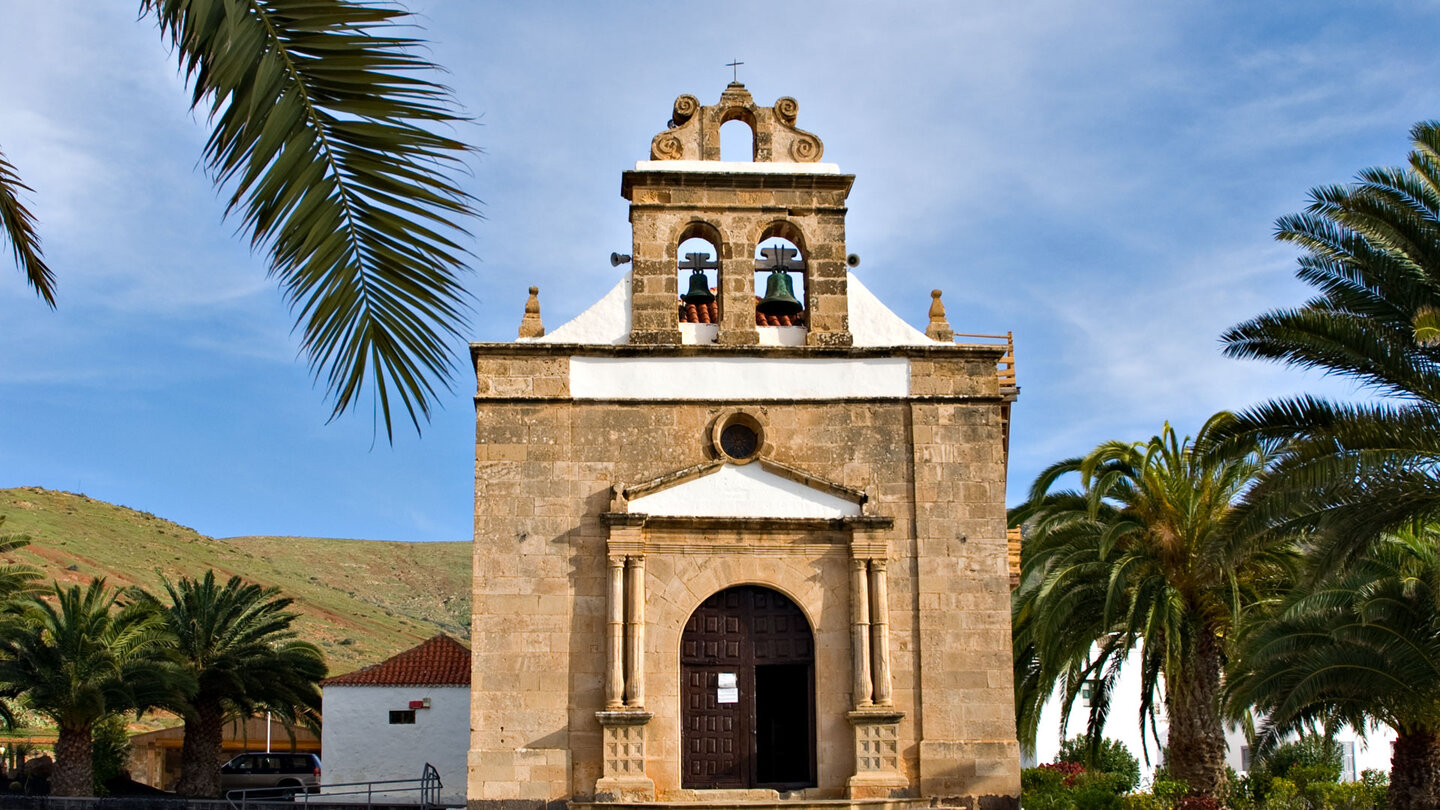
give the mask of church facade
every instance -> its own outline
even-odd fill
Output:
[[[570,323],[545,334],[534,289],[516,342],[471,345],[476,377],[476,466],[471,723],[467,795],[473,808],[599,803],[736,803],[1014,807],[1020,787],[1013,712],[1004,488],[1013,370],[1006,343],[955,342],[936,291],[925,333],[905,324],[856,278],[845,242],[846,200],[854,177],[823,161],[821,140],[797,127],[794,99],[759,107],[742,84],[730,84],[714,106],[683,95],[647,159],[622,175],[634,236],[629,271],[609,294]],[[719,126],[733,119],[750,126],[753,162],[719,161]]]

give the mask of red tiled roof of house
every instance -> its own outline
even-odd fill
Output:
[[[678,310],[679,323],[719,323],[718,302],[714,301],[699,305],[687,303],[681,299]],[[757,311],[755,317],[756,326],[804,326],[804,312],[793,315],[768,316]],[[755,300],[758,305],[761,299],[757,296]]]
[[[448,635],[440,634],[415,647],[397,654],[383,661],[352,672],[322,680],[321,686],[338,685],[417,686],[469,685],[471,681],[471,654],[469,649]]]

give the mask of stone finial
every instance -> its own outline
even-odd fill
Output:
[[[731,120],[743,120],[754,133],[754,162],[812,163],[820,161],[824,146],[818,137],[795,126],[799,104],[791,97],[780,97],[771,108],[757,105],[743,83],[733,82],[727,86],[717,105],[702,106],[695,96],[686,94],[676,99],[668,129],[652,139],[651,160],[720,160],[720,126]]]
[[[936,289],[931,292],[932,302],[929,309],[929,322],[926,329],[926,336],[934,340],[948,343],[954,341],[954,333],[947,320],[944,306],[941,300],[942,290]]]
[[[518,332],[519,338],[537,338],[545,335],[545,329],[541,320],[538,296],[538,287],[532,285],[529,289],[529,295],[524,308],[524,314]]]

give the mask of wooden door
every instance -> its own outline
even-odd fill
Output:
[[[814,785],[813,636],[801,611],[788,598],[770,589],[743,585],[710,596],[688,619],[681,643],[683,787],[691,789],[767,787],[792,788]]]

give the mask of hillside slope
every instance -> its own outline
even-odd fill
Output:
[[[444,631],[468,643],[471,570],[470,543],[409,543],[290,537],[212,538],[157,516],[75,494],[26,487],[0,490],[0,533],[29,535],[30,545],[7,558],[43,568],[45,582],[82,583],[101,575],[112,585],[139,585],[159,594],[161,577],[199,576],[212,567],[221,579],[235,574],[266,586],[274,586],[295,600],[300,636],[322,647],[333,675],[376,662]]]

